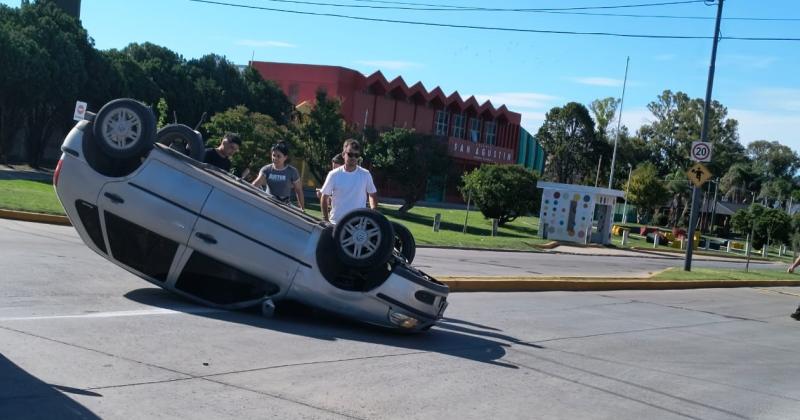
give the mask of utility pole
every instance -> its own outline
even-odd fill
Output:
[[[627,199],[628,194],[631,176],[632,168],[632,166],[629,162],[628,165],[629,173],[625,191],[624,200],[623,214],[622,219],[622,225],[626,224],[627,220],[627,205],[628,197]]]
[[[708,136],[709,114],[711,102],[717,50],[719,40],[720,26],[724,0],[718,0],[718,8],[716,18],[711,57],[709,69],[703,116],[703,121],[701,131],[701,142],[708,142]],[[698,211],[697,207],[700,201],[700,190],[696,185],[693,189],[689,228],[684,270],[691,271],[692,255],[695,229],[697,223]]]
[[[629,62],[629,55],[626,59],[626,67],[623,85],[622,95],[620,100],[619,113],[616,135],[613,149],[608,188],[610,189],[613,188],[613,182],[617,150],[620,134],[620,128],[622,116],[622,109],[624,101],[625,92],[628,72]]]
[[[713,230],[714,228],[715,218],[717,207],[717,195],[719,187],[719,178],[717,178],[714,185],[715,185],[713,203],[713,208],[711,217],[710,228],[708,229]]]
[[[602,161],[602,155],[601,155],[599,160],[596,174],[596,178],[594,186],[597,187],[599,182],[599,178]]]

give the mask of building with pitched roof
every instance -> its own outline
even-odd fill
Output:
[[[313,103],[318,89],[322,88],[332,97],[340,99],[342,116],[347,123],[356,128],[370,127],[381,130],[397,127],[413,128],[417,132],[437,136],[448,143],[448,152],[459,175],[485,163],[521,164],[541,173],[544,163],[544,151],[531,135],[520,126],[521,114],[511,111],[504,105],[496,106],[487,100],[481,103],[472,95],[464,99],[457,90],[448,95],[438,86],[428,90],[420,81],[409,86],[401,76],[388,81],[379,70],[368,76],[347,67],[267,62],[250,62],[251,66],[258,70],[264,79],[275,81],[294,104]],[[457,186],[461,179],[458,175],[457,179],[431,180],[427,199],[433,201],[461,201]],[[391,182],[378,176],[376,180],[383,194],[394,195]]]

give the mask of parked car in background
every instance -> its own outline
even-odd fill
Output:
[[[243,180],[197,160],[205,147],[200,133],[184,125],[171,125],[156,131],[155,118],[150,108],[132,99],[118,99],[105,104],[96,115],[90,113],[69,132],[60,149],[64,152],[54,175],[55,190],[71,222],[87,246],[110,261],[156,285],[206,305],[229,309],[260,305],[265,315],[271,315],[277,301],[293,300],[363,322],[408,331],[427,330],[441,318],[447,306],[448,286],[411,266],[414,248],[412,235],[400,225],[395,226],[379,213],[365,208],[348,214],[334,227],[291,206],[278,201]]]

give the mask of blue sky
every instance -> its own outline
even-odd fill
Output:
[[[131,42],[152,42],[171,49],[190,59],[214,52],[242,65],[251,60],[336,65],[355,69],[367,74],[380,69],[389,79],[401,74],[410,85],[420,80],[429,90],[438,85],[448,94],[453,91],[502,104],[523,115],[523,126],[535,134],[548,109],[573,101],[587,104],[597,98],[621,96],[626,56],[631,58],[622,122],[633,131],[652,117],[645,106],[664,90],[683,91],[693,97],[704,97],[712,40],[641,39],[595,36],[502,32],[370,22],[231,7],[180,0],[82,0],[82,21],[100,49],[121,48]],[[800,152],[800,80],[797,76],[800,65],[800,42],[765,42],[726,40],[720,42],[713,97],[728,107],[730,116],[740,121],[741,143],[762,139],[779,141]],[[234,4],[388,19],[562,31],[609,32],[632,34],[712,36],[716,7],[699,2],[651,7],[594,10],[584,12],[707,17],[711,19],[675,19],[518,12],[416,11],[340,8],[265,0],[221,0]],[[794,18],[798,21],[759,21],[723,20],[722,36],[800,38],[800,3],[795,0],[726,0],[722,17]],[[653,3],[657,0],[402,0],[406,2],[499,8],[558,8]],[[321,3],[384,6],[391,4],[350,0],[306,0]],[[4,5],[19,6],[19,1],[0,0]]]

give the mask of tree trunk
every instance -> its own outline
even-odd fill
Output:
[[[400,214],[405,215],[406,215],[409,210],[414,207],[416,201],[412,201],[404,200],[404,204],[398,210]]]

